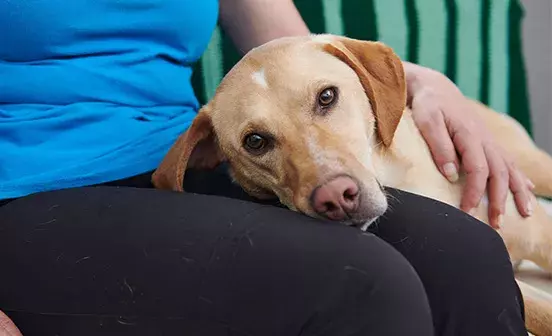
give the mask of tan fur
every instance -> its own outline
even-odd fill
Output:
[[[552,197],[552,181],[550,168],[552,167],[552,158],[548,153],[537,147],[525,130],[517,121],[502,114],[498,114],[477,101],[470,101],[476,111],[478,111],[480,116],[485,123],[487,127],[493,134],[497,142],[506,146],[509,154],[512,155],[517,165],[524,173],[536,186],[534,191],[536,195],[546,197]]]
[[[430,197],[459,208],[465,177],[461,176],[457,183],[450,183],[437,169],[426,144],[406,107],[404,70],[397,56],[383,44],[327,35],[286,38],[275,40],[249,52],[224,78],[214,97],[200,112],[190,129],[180,137],[154,175],[153,182],[159,188],[181,191],[185,169],[192,167],[209,167],[223,161],[229,161],[233,178],[248,192],[257,197],[276,196],[291,209],[316,217],[309,201],[313,190],[333,177],[344,173],[358,181],[362,192],[358,215],[368,225],[387,209],[387,199],[377,183]],[[504,224],[498,231],[504,240],[513,260],[530,260],[552,272],[552,227],[550,219],[533,198],[534,215],[523,219],[516,210],[512,195],[508,195]],[[520,168],[536,185],[537,192],[543,195],[552,195],[552,158],[537,148],[521,127],[510,118],[494,112],[480,104],[472,102],[498,142],[508,148]],[[537,291],[518,280],[524,295],[528,329],[537,335],[552,335],[552,303]],[[253,155],[244,148],[244,139],[250,132],[266,135],[271,139],[269,148],[261,155]],[[316,106],[317,94],[329,86],[338,88],[338,101],[327,111]],[[481,202],[474,215],[488,224],[486,202]]]

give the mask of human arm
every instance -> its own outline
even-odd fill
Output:
[[[274,39],[287,36],[302,35],[307,35],[311,33],[299,13],[292,0],[224,0],[220,2],[220,18],[221,26],[228,35],[236,47],[243,55],[251,49]]]

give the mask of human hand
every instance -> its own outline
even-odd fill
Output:
[[[439,72],[409,63],[405,63],[409,101],[415,122],[431,151],[434,161],[443,175],[452,182],[457,181],[459,169],[463,169],[466,174],[466,185],[460,206],[463,211],[470,213],[478,206],[487,189],[489,204],[489,222],[492,227],[497,228],[501,225],[508,191],[513,193],[518,211],[523,216],[529,216],[533,213],[530,198],[531,190],[534,186],[515,165],[502,148],[496,143],[480,118],[476,115],[468,101],[455,84]]]
[[[22,336],[21,332],[19,330],[11,320],[1,311],[0,312],[0,336]]]

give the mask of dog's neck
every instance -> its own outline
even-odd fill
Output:
[[[408,109],[403,115],[394,135],[393,140],[389,146],[385,146],[379,139],[373,139],[370,145],[374,149],[372,159],[376,177],[380,183],[386,186],[397,188],[403,185],[408,177],[408,173],[413,169],[416,163],[416,159],[409,150],[410,145],[415,147],[418,140],[415,134],[412,134],[411,120]]]
[[[440,172],[434,162],[428,146],[414,122],[410,109],[406,109],[394,135],[393,142],[387,147],[375,144],[371,144],[374,149],[372,157],[376,177],[381,184],[385,186],[405,190],[434,198],[439,197],[443,198],[443,195],[455,195],[458,193],[443,192],[444,189],[456,188],[460,185],[450,183]],[[443,201],[457,206],[457,198],[452,197]],[[430,185],[423,181],[433,181]]]

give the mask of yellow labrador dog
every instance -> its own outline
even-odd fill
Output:
[[[368,226],[388,209],[388,203],[382,185],[417,193],[459,207],[465,178],[461,176],[457,183],[451,183],[439,172],[406,104],[406,83],[401,61],[391,49],[380,43],[363,41],[330,35],[317,35],[279,39],[252,50],[226,75],[212,100],[200,110],[191,127],[177,141],[154,174],[153,181],[157,188],[183,191],[183,178],[187,168],[211,168],[223,161],[229,161],[233,178],[251,195],[261,198],[277,196],[290,209],[315,217],[326,218],[361,227]],[[499,231],[513,260],[530,260],[552,272],[552,222],[533,197],[533,216],[524,219],[517,211],[510,194]],[[552,158],[537,148],[521,127],[513,120],[473,102],[474,106],[498,141],[509,150],[516,163],[535,184],[537,193],[552,196]],[[552,335],[552,305],[546,295],[518,280],[524,296],[528,330],[539,335]],[[482,201],[473,215],[487,223],[488,203]]]

